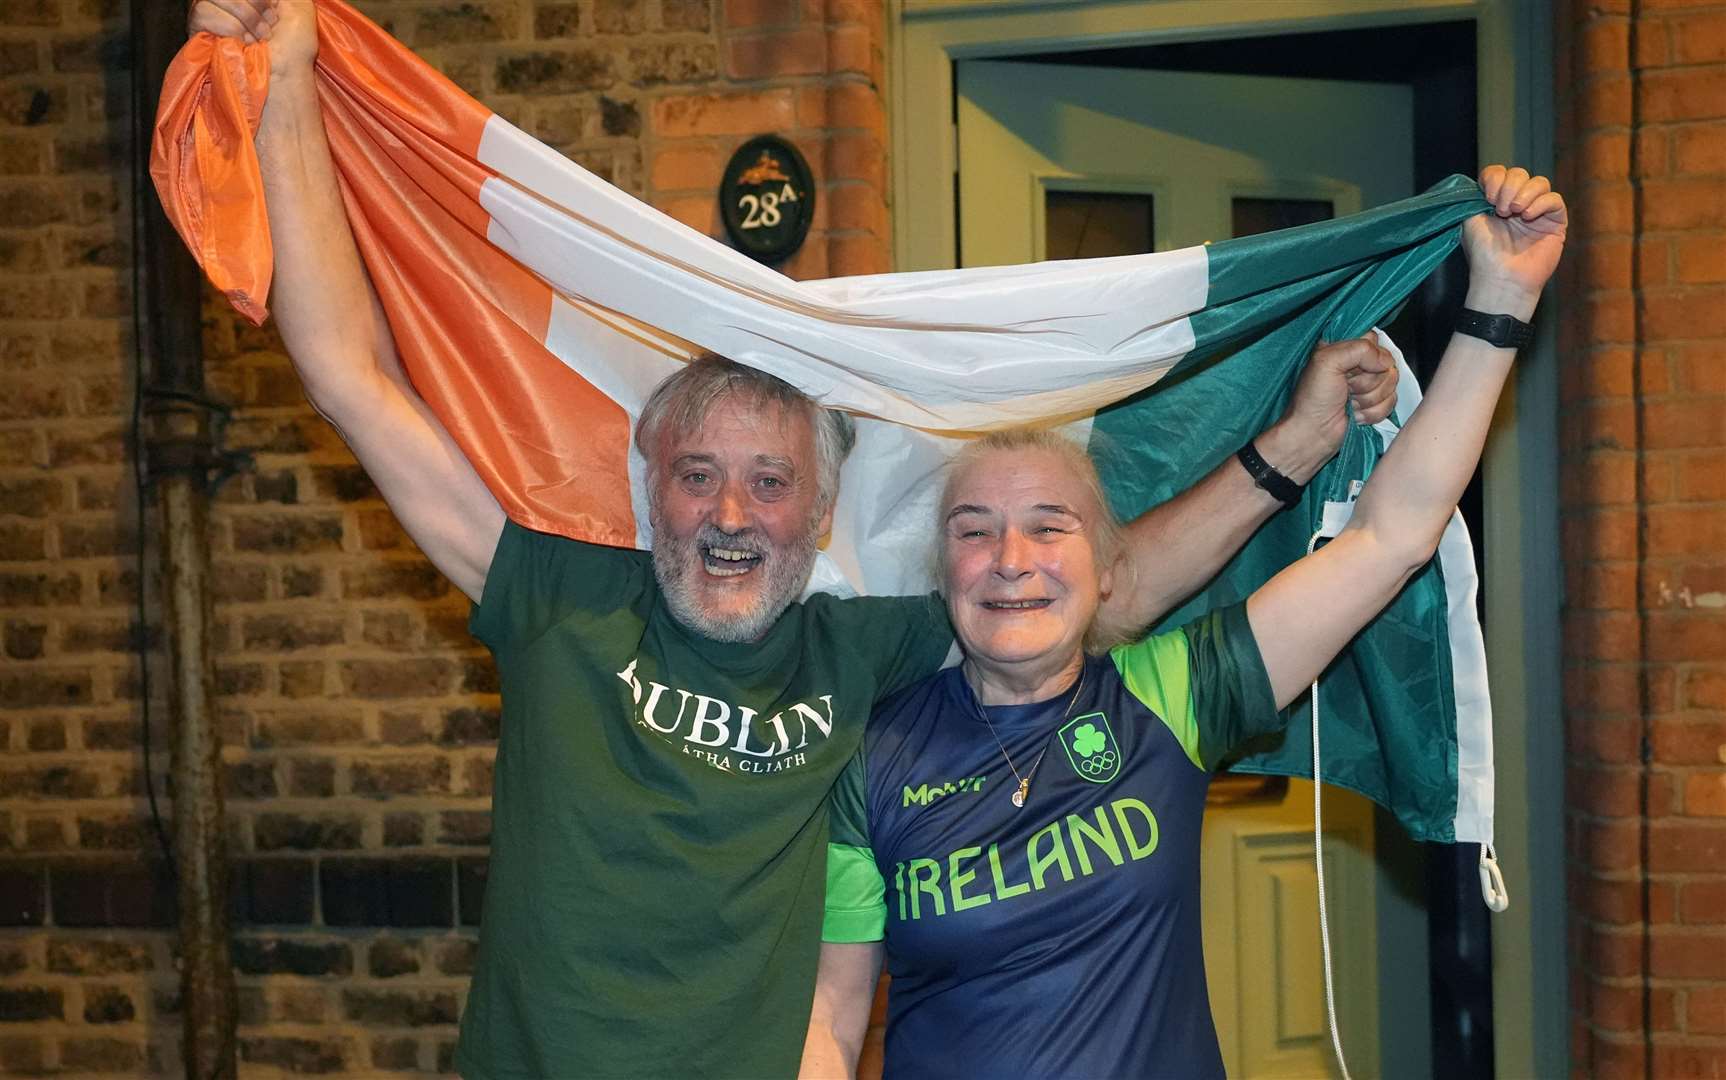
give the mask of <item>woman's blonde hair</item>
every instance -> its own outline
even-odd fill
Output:
[[[936,509],[935,581],[943,596],[950,590],[945,555],[946,515],[951,502],[953,483],[963,470],[987,455],[1000,452],[1043,452],[1054,456],[1067,467],[1084,492],[1089,507],[1078,507],[1099,573],[1114,569],[1114,591],[1132,587],[1133,564],[1122,558],[1126,543],[1125,528],[1110,506],[1091,455],[1082,445],[1055,429],[1046,427],[1018,427],[991,432],[969,442],[949,462],[946,482]],[[1100,610],[1085,633],[1084,648],[1091,654],[1101,654],[1116,645],[1134,638],[1142,628],[1113,624]]]

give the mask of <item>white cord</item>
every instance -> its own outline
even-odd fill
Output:
[[[1327,1016],[1332,1044],[1344,1080],[1350,1080],[1350,1074],[1342,1048],[1336,1010],[1330,936],[1327,913],[1322,831],[1321,785],[1319,778],[1318,683],[1315,679],[1311,687],[1312,705],[1313,770],[1314,779],[1315,855],[1319,917],[1321,936]]]
[[[1340,1037],[1335,1000],[1332,954],[1326,900],[1322,821],[1322,786],[1320,777],[1319,683],[1316,677],[1311,687],[1311,725],[1312,733],[1315,863],[1327,1017],[1332,1044],[1343,1080],[1351,1080]],[[1317,542],[1327,534],[1322,530],[1313,535],[1307,547],[1309,556],[1316,548]]]

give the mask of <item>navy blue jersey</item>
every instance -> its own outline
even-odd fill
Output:
[[[1223,1075],[1203,967],[1198,883],[1200,830],[1211,771],[1234,747],[1280,724],[1267,675],[1241,605],[1086,661],[1082,685],[1041,703],[988,708],[993,735],[959,669],[951,668],[882,702],[872,718],[863,746],[835,794],[826,940],[885,940],[890,986],[885,1065],[889,1077],[991,1069],[1029,1077],[1206,1077]],[[995,735],[1022,775],[1037,766],[1025,806],[1013,806],[1014,780]]]

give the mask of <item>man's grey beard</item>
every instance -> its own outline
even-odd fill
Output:
[[[820,541],[813,528],[793,544],[783,548],[775,548],[751,529],[732,535],[710,524],[704,524],[691,539],[677,538],[656,528],[652,550],[655,574],[669,610],[678,621],[709,638],[723,642],[742,643],[762,638],[806,586]],[[698,601],[697,575],[705,575],[702,548],[715,546],[737,549],[761,556],[761,561],[751,573],[760,577],[752,603],[740,614],[717,615],[704,610]]]

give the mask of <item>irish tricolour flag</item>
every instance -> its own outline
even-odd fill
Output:
[[[631,449],[631,423],[653,385],[704,349],[771,372],[859,419],[859,447],[845,469],[835,531],[813,587],[884,594],[924,590],[939,468],[970,433],[1018,423],[1060,421],[1094,445],[1115,507],[1129,517],[1191,484],[1276,418],[1314,342],[1360,334],[1385,318],[1456,245],[1460,221],[1486,207],[1473,183],[1457,178],[1416,199],[1297,230],[1148,256],[796,282],[623,194],[491,113],[340,0],[319,0],[319,89],[350,218],[411,378],[513,518],[528,527],[610,545],[650,545],[641,462]],[[1490,717],[1468,539],[1457,518],[1437,558],[1324,677],[1324,780],[1357,790],[1390,808],[1418,839],[1491,842]],[[211,278],[250,319],[263,320],[272,256],[252,138],[268,87],[264,50],[202,36],[188,43],[164,85],[152,170],[170,216]],[[1329,501],[1344,503],[1397,427],[1357,428],[1298,510],[1278,515],[1212,585],[1170,621],[1241,598],[1303,552]],[[1311,776],[1310,734],[1295,722],[1281,744],[1241,763],[1246,769]],[[1419,391],[1405,370],[1399,409],[1412,409]]]

